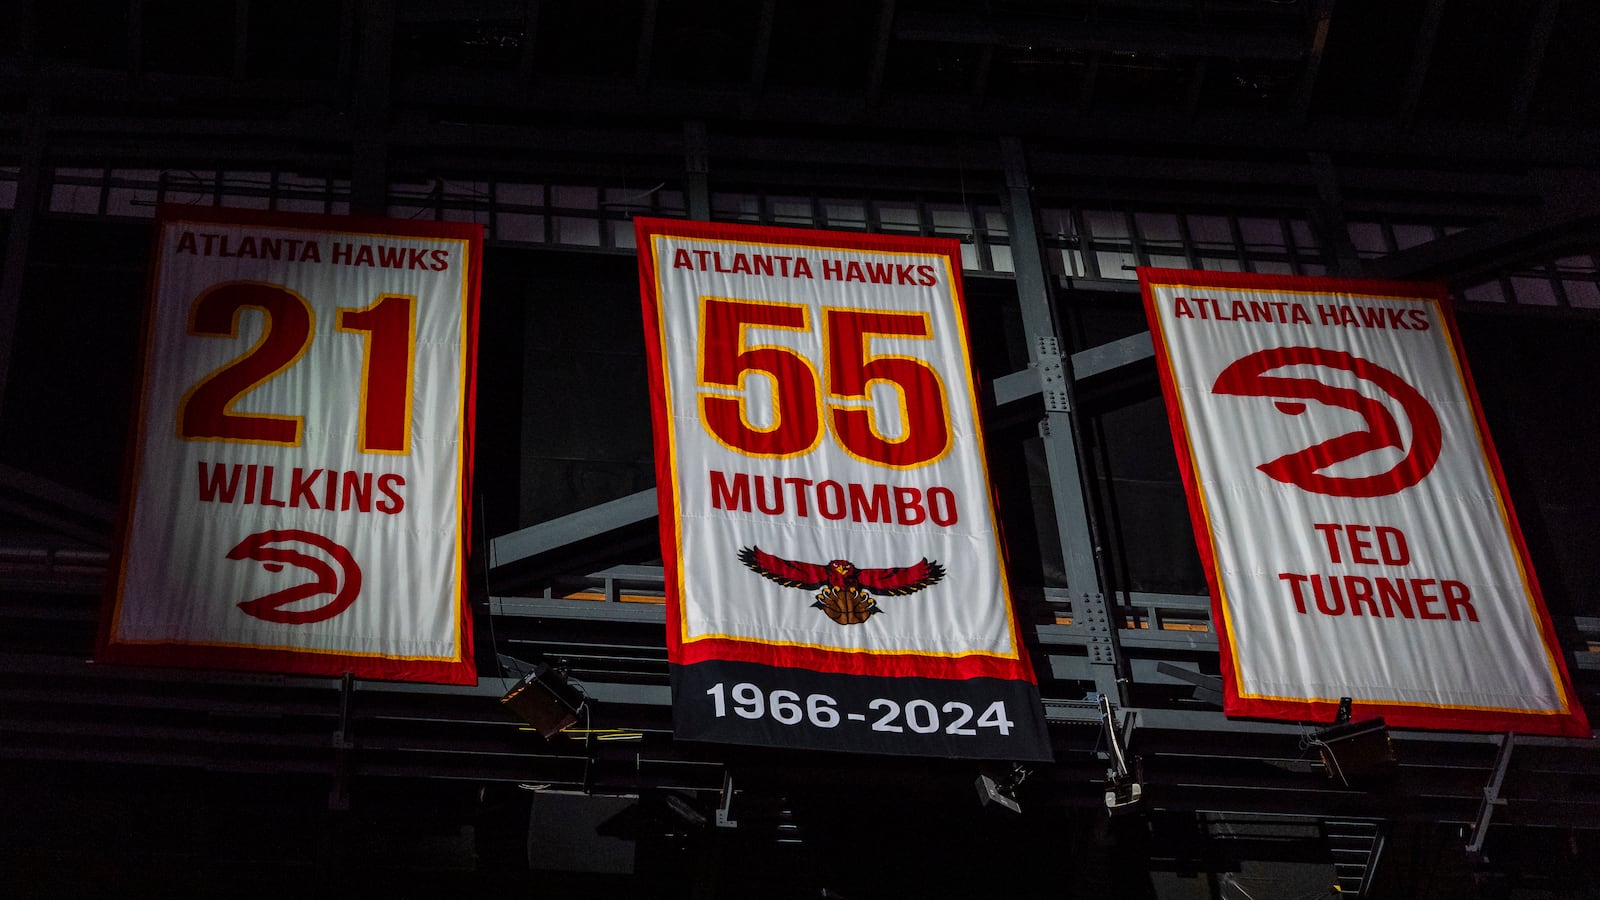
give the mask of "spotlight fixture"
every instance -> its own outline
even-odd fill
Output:
[[[539,663],[500,699],[507,710],[530,725],[547,740],[576,723],[578,714],[587,700],[570,685],[562,674],[547,664]]]
[[[1133,766],[1130,770],[1121,733],[1117,727],[1108,696],[1100,693],[1098,700],[1101,714],[1102,730],[1106,737],[1113,767],[1106,772],[1109,789],[1105,792],[1104,800],[1108,813],[1115,816],[1134,811],[1142,801],[1142,773],[1139,759],[1135,756]]]
[[[1397,764],[1386,723],[1381,716],[1358,721],[1352,719],[1352,698],[1344,697],[1340,702],[1335,724],[1311,735],[1309,745],[1316,748],[1330,778],[1336,778],[1346,787],[1392,770]]]
[[[975,783],[981,803],[985,806],[995,804],[1020,814],[1021,806],[1016,793],[1017,789],[1031,774],[1031,770],[1019,763],[1012,763],[1009,769],[1002,770],[996,767],[986,766],[981,767],[979,776]]]

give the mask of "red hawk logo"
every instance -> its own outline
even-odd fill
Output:
[[[1217,394],[1272,399],[1277,410],[1290,416],[1306,413],[1308,400],[1349,411],[1359,416],[1367,427],[1333,437],[1256,467],[1270,478],[1312,492],[1334,496],[1367,498],[1394,494],[1423,481],[1438,460],[1443,445],[1440,421],[1427,399],[1399,375],[1368,360],[1345,352],[1316,347],[1297,346],[1265,349],[1237,359],[1219,374],[1212,389]],[[1411,444],[1404,457],[1382,473],[1351,477],[1326,474],[1321,470],[1384,448],[1405,448],[1401,428],[1384,404],[1357,391],[1310,378],[1267,375],[1271,371],[1294,366],[1317,367],[1350,373],[1374,390],[1392,399],[1410,422]]]
[[[280,590],[236,604],[245,614],[270,622],[297,625],[324,621],[342,613],[354,603],[361,590],[362,580],[361,569],[348,549],[319,534],[301,530],[268,530],[248,536],[226,554],[228,560],[257,560],[267,572],[283,572],[286,564],[314,575],[314,580]],[[338,569],[323,558],[306,554],[295,548],[295,544],[319,550],[333,561]],[[319,597],[320,605],[305,606],[300,603]]]
[[[882,611],[873,596],[904,596],[934,585],[943,579],[946,569],[940,564],[925,558],[908,567],[861,569],[848,560],[836,559],[824,564],[799,562],[780,558],[752,546],[740,549],[738,557],[749,569],[783,586],[818,591],[813,606],[841,625],[861,625],[872,615]]]

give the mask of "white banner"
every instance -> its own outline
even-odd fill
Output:
[[[481,230],[477,226],[165,208],[160,218],[146,329],[145,358],[116,579],[102,624],[98,659],[141,664],[199,666],[464,683],[476,681],[464,596],[465,486],[470,467],[469,416]]]
[[[679,723],[702,722],[705,739],[852,747],[942,755],[991,755],[993,746],[1019,746],[1029,758],[1041,753],[1042,729],[1011,725],[1037,713],[1038,702],[1012,610],[985,465],[959,283],[959,249],[953,242],[641,219],[637,227],[656,419],[663,550],[668,576],[669,639]],[[1027,690],[974,706],[975,698],[940,694],[972,679],[1006,682]],[[806,713],[793,722],[772,703],[790,694]],[[869,685],[859,677],[922,679],[930,684]],[[956,742],[933,736],[965,714]],[[711,663],[757,664],[735,678]],[[761,694],[763,714],[749,716],[751,691]],[[846,676],[824,682],[801,672]]]
[[[1582,708],[1575,699],[1467,372],[1443,289],[1430,285],[1143,269],[1139,272],[1173,430],[1221,637],[1227,713],[1330,722],[1341,697],[1351,697],[1359,715],[1383,715],[1390,725],[1588,735]]]

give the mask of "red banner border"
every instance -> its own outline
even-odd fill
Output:
[[[477,684],[471,609],[466,576],[471,546],[471,513],[476,405],[477,344],[484,227],[475,223],[396,220],[367,216],[347,216],[164,204],[157,209],[151,241],[131,422],[123,469],[123,488],[108,569],[110,575],[98,622],[94,659],[98,663],[187,668],[263,671],[290,674],[337,676],[348,673],[358,678],[466,685]],[[120,607],[123,561],[133,509],[133,481],[143,443],[145,387],[154,322],[155,298],[160,272],[161,233],[167,225],[183,222],[287,228],[330,233],[350,233],[463,240],[469,248],[462,420],[462,482],[458,560],[460,593],[457,624],[459,656],[452,659],[419,659],[174,642],[132,643],[113,641],[112,632]]]
[[[1487,463],[1507,517],[1515,552],[1521,558],[1545,647],[1555,664],[1568,713],[1539,714],[1427,705],[1358,702],[1360,717],[1381,716],[1391,726],[1587,737],[1592,736],[1580,699],[1575,691],[1506,486],[1503,470],[1484,417],[1479,396],[1468,368],[1447,287],[1438,283],[1309,276],[1290,276],[1138,267],[1136,271],[1154,345],[1156,366],[1199,552],[1211,597],[1213,622],[1219,645],[1221,675],[1225,689],[1224,713],[1231,716],[1330,723],[1338,711],[1339,700],[1287,700],[1240,696],[1231,643],[1221,605],[1221,591],[1209,526],[1200,498],[1188,435],[1181,418],[1176,382],[1155,306],[1154,284],[1250,290],[1279,290],[1395,296],[1428,300],[1438,303],[1480,436]]]
[[[1016,659],[980,654],[947,657],[928,654],[851,653],[725,638],[708,638],[686,643],[681,640],[681,599],[677,595],[679,564],[674,551],[677,541],[671,448],[667,435],[663,357],[658,326],[644,328],[655,452],[659,516],[666,589],[666,631],[670,661],[682,664],[718,659],[767,663],[837,673],[948,678],[994,677],[1036,682],[1013,603],[1009,613]],[[970,347],[959,240],[948,239],[640,217],[634,220],[641,299],[645,321],[660,326],[660,311],[652,236],[799,245],[819,248],[942,255],[951,260],[952,293],[964,343]],[[988,496],[990,522],[994,525],[1000,565],[1005,569],[1008,560],[992,484]],[[969,361],[965,368],[980,436],[984,432],[976,376]]]

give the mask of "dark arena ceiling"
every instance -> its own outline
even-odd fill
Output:
[[[1600,759],[1589,740],[1396,730],[1397,770],[1370,783],[1338,784],[1307,741],[1319,724],[1226,719],[1221,713],[1218,647],[1131,269],[1141,265],[1442,281],[1454,292],[1463,339],[1573,678],[1591,716],[1600,715],[1600,422],[1591,413],[1600,311],[1600,6],[1583,0],[587,0],[122,0],[9,0],[0,16],[0,790],[0,894],[16,897],[499,893],[671,898],[1093,896],[1258,900],[1317,896],[1543,898],[1600,896]],[[631,222],[634,214],[954,237],[962,241],[982,397],[1013,572],[1056,757],[1016,785],[1020,814],[978,801],[978,763],[784,751],[673,741],[663,621],[663,588]],[[154,206],[163,202],[481,222],[486,229],[472,591],[479,683],[474,688],[91,664],[117,514]],[[520,665],[537,659],[560,667],[592,701],[582,732],[544,740],[500,707]],[[1115,696],[1121,737],[1140,761],[1145,798],[1137,815],[1106,816],[1109,749],[1096,698]],[[1067,362],[1071,408],[1049,405],[1037,372],[1043,336]]]

